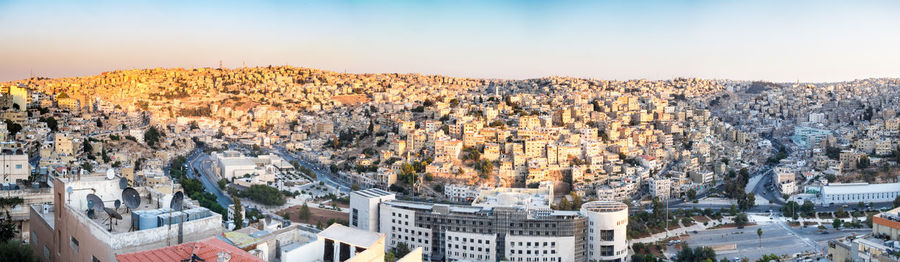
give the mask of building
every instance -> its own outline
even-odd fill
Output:
[[[203,259],[200,261],[220,261],[239,262],[264,261],[264,260],[214,237],[203,239],[203,240],[149,250],[115,255],[116,260],[122,262],[172,261],[196,261],[190,259],[195,258]]]
[[[5,144],[0,153],[0,175],[3,183],[15,183],[22,180],[27,180],[31,172],[31,166],[28,160],[28,156],[21,147],[7,147]]]
[[[122,192],[119,179],[108,179],[104,176],[86,176],[76,180],[57,178],[53,179],[53,204],[31,205],[30,216],[30,243],[33,250],[44,261],[116,261],[116,255],[156,249],[193,241],[200,241],[222,233],[222,215],[213,213],[185,198],[183,212],[172,212],[160,206],[168,206],[173,197],[148,188],[136,188],[142,201],[138,208],[129,211],[124,208],[112,209],[114,200],[121,200]],[[89,193],[98,196],[103,202],[104,207],[110,208],[123,218],[110,221],[108,213],[98,214],[91,211],[86,200]],[[182,223],[173,223],[173,219]]]
[[[900,240],[900,208],[896,208],[873,216],[872,227],[874,234],[887,236],[890,240]]]
[[[652,197],[657,198],[661,200],[669,199],[671,195],[671,190],[672,184],[671,180],[667,179],[662,179],[656,178],[658,179],[649,179],[649,190]]]
[[[834,183],[822,187],[821,201],[825,204],[843,204],[863,202],[892,202],[900,193],[900,183],[869,184],[867,183]]]
[[[628,244],[626,236],[626,232],[628,221],[628,207],[624,204],[620,202],[606,201],[595,201],[582,204],[581,213],[587,217],[589,222],[588,229],[588,237],[587,246],[588,252],[587,261],[625,261],[628,256]]]
[[[372,232],[344,226],[339,224],[333,224],[324,230],[313,235],[303,231],[304,240],[290,243],[282,247],[279,255],[280,261],[303,262],[380,262],[385,261],[385,235],[380,233]],[[415,249],[402,258],[399,258],[398,262],[422,262],[422,249]]]
[[[809,148],[812,146],[816,145],[823,140],[828,136],[831,135],[831,131],[828,130],[802,126],[798,126],[794,128],[794,133],[791,137],[793,143],[803,148]]]
[[[387,201],[394,200],[396,195],[381,189],[374,188],[370,189],[362,190],[351,192],[350,197],[351,206],[350,223],[351,227],[371,232],[380,232],[377,213],[379,213],[380,203]]]
[[[379,202],[379,213],[369,212],[374,218],[358,218],[362,220],[376,220],[380,223],[378,231],[385,235],[385,249],[392,249],[402,242],[411,248],[421,248],[424,259],[448,261],[512,261],[520,262],[582,261],[623,261],[627,255],[627,242],[624,234],[627,223],[627,206],[618,202],[596,201],[585,204],[581,211],[561,211],[549,209],[549,202],[543,193],[484,190],[471,205],[455,205],[393,200]],[[351,199],[351,207],[371,205],[384,196],[359,194]]]
[[[780,166],[775,168],[774,172],[778,188],[782,194],[792,194],[797,191],[796,180],[795,182],[796,177],[795,173],[788,167],[784,167]]]

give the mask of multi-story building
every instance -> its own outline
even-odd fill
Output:
[[[351,203],[355,205],[351,205],[350,226],[372,232],[379,232],[379,223],[377,219],[380,212],[379,209],[381,202],[393,200],[395,199],[395,194],[376,188],[362,190],[352,192],[350,196]]]
[[[587,248],[588,252],[587,261],[626,261],[628,254],[628,245],[626,236],[626,232],[628,221],[628,208],[624,203],[609,201],[596,201],[583,204],[581,208],[581,214],[587,216],[589,222],[588,227],[588,234]]]
[[[657,198],[661,200],[665,200],[670,198],[671,194],[671,189],[672,185],[671,180],[667,179],[662,179],[656,178],[658,179],[649,179],[649,190],[652,197]]]
[[[421,248],[424,258],[432,260],[457,261],[514,261],[519,262],[584,261],[623,261],[627,255],[627,241],[624,234],[627,223],[627,206],[617,202],[598,201],[585,204],[580,211],[559,211],[549,209],[552,187],[549,183],[540,188],[521,191],[505,189],[483,190],[472,205],[453,205],[393,200],[389,196],[354,192],[351,196],[351,209],[369,209],[377,205],[378,212],[367,212],[368,217],[358,216],[358,221],[379,221],[378,231],[386,235],[385,248],[390,250],[403,242],[411,249]],[[355,225],[351,221],[351,226],[372,231],[372,226]]]
[[[116,261],[115,255],[159,248],[191,241],[199,241],[222,233],[222,216],[184,200],[184,212],[171,212],[167,209],[158,209],[160,205],[168,206],[173,197],[148,188],[137,188],[142,203],[138,207],[127,212],[122,207],[117,212],[108,201],[121,200],[122,192],[119,179],[108,179],[104,176],[86,176],[76,180],[57,178],[53,180],[53,205],[41,204],[32,205],[30,213],[31,227],[31,235],[30,244],[35,254],[40,254],[41,261]],[[102,205],[108,210],[98,213],[93,210],[104,210],[104,208],[89,207],[87,195],[96,195],[104,203],[92,203]],[[112,213],[118,214],[123,219],[110,219]]]

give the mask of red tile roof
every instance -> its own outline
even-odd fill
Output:
[[[254,256],[247,252],[226,243],[214,237],[202,240],[156,249],[116,255],[117,260],[123,262],[138,262],[161,261],[180,261],[190,258],[194,247],[197,247],[196,255],[206,261],[216,261],[219,252],[228,252],[231,256],[231,262],[258,261],[264,260]]]

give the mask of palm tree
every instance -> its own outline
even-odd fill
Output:
[[[757,229],[757,234],[759,238],[759,246],[761,249],[761,237],[763,233],[762,229],[760,228]]]

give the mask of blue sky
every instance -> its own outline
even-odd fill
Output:
[[[493,78],[527,78],[558,75],[612,79],[666,79],[678,76],[751,80],[796,81],[837,81],[871,77],[900,77],[900,2],[878,1],[456,1],[188,1],[20,1],[0,0],[0,80],[15,80],[33,74],[52,77],[88,75],[116,69],[159,67],[215,67],[221,59],[226,67],[266,65],[293,65],[352,72],[407,72]]]

